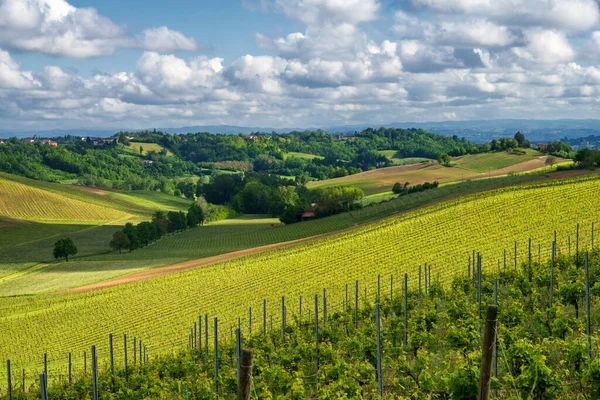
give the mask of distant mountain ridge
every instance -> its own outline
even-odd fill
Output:
[[[578,138],[593,135],[600,135],[600,120],[592,119],[578,120],[574,119],[546,120],[500,119],[496,120],[449,121],[437,122],[400,122],[385,124],[363,124],[321,127],[326,133],[351,133],[369,128],[420,128],[445,135],[463,137],[473,142],[480,143],[486,142],[495,138],[512,136],[515,132],[520,131],[527,135],[530,140],[536,142],[543,142],[567,138]],[[247,134],[255,132],[266,132],[287,133],[292,131],[315,130],[320,128],[315,127],[295,128],[248,127],[229,125],[208,125],[204,126],[187,126],[183,127],[155,128],[160,131],[176,134],[195,132],[205,132],[225,134]],[[124,129],[63,129],[28,131],[0,130],[0,138],[6,138],[16,136],[21,138],[34,136],[41,137],[52,137],[68,135],[79,136],[108,137],[121,130],[133,132],[154,128]]]

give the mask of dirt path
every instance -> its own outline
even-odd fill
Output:
[[[113,279],[84,286],[65,290],[57,293],[60,294],[70,294],[88,292],[125,284],[132,283],[153,278],[202,266],[210,265],[218,262],[225,261],[261,252],[289,246],[341,233],[348,230],[355,229],[361,225],[356,226],[342,230],[336,231],[290,241],[277,243],[218,255],[204,258],[191,260],[163,267],[159,267],[122,276]],[[377,221],[372,221],[367,224],[373,223]]]
[[[218,262],[225,261],[270,250],[278,249],[293,245],[315,240],[353,230],[399,215],[444,202],[453,200],[454,198],[463,196],[463,194],[458,194],[440,199],[409,210],[390,214],[390,215],[340,230],[290,241],[277,243],[223,254],[204,258],[191,260],[163,267],[159,267],[122,276],[109,280],[67,290],[56,293],[59,294],[74,294],[88,292],[136,282],[163,276],[169,274],[203,266],[207,266]],[[572,178],[585,175],[593,174],[596,172],[587,170],[574,170],[568,171],[554,172],[551,176],[543,175],[534,180],[522,183],[523,185],[527,185],[552,180]]]

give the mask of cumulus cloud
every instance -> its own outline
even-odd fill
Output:
[[[256,33],[259,52],[236,57],[231,63],[217,57],[177,55],[176,51],[198,51],[202,46],[194,39],[163,26],[149,28],[134,36],[93,9],[73,7],[64,0],[0,0],[0,46],[10,51],[29,51],[59,56],[82,57],[109,55],[120,47],[143,49],[135,65],[116,73],[97,73],[84,77],[72,68],[51,66],[32,72],[18,64],[7,51],[0,50],[0,117],[5,124],[37,124],[45,128],[51,123],[81,125],[96,124],[126,126],[216,124],[245,124],[255,126],[320,126],[356,123],[501,117],[522,117],[534,112],[538,118],[560,116],[576,116],[587,117],[600,97],[600,70],[594,56],[600,53],[600,33],[597,7],[593,0],[411,0],[415,7],[396,12],[391,19],[385,17],[382,0],[256,0],[262,12],[277,12],[302,23],[303,27],[268,35]]]
[[[513,48],[515,54],[524,59],[535,62],[544,63],[561,63],[568,62],[574,59],[575,53],[564,34],[560,32],[540,29],[525,30],[526,46],[521,48]]]
[[[504,23],[525,26],[532,25],[577,31],[586,31],[597,25],[600,21],[600,11],[596,0],[468,0],[413,0],[414,5],[428,7],[446,13],[457,14],[476,15],[505,22]]]
[[[80,58],[107,56],[112,54],[119,48],[142,48],[148,50],[170,52],[181,50],[186,51],[195,51],[198,47],[194,39],[189,38],[176,31],[172,31],[165,27],[145,30],[139,39],[132,37],[125,27],[116,25],[108,18],[101,15],[93,8],[76,8],[64,0],[0,0],[0,45],[17,50],[61,56]]]
[[[287,15],[292,18],[297,19],[309,25],[314,25],[326,23],[347,23],[356,24],[377,19],[377,13],[381,6],[378,0],[275,0],[275,6],[280,9]]]
[[[13,60],[8,52],[0,50],[0,88],[9,89],[30,89],[38,86],[39,84],[33,77],[31,72],[25,72],[20,70],[20,66]]]
[[[179,51],[197,51],[199,47],[195,39],[187,37],[180,32],[171,30],[165,26],[149,29],[144,30],[140,39],[141,47],[146,50],[165,53]]]
[[[513,44],[517,39],[510,29],[505,26],[501,26],[489,21],[482,19],[445,22],[428,27],[425,34],[431,40],[437,43],[458,46],[507,46]]]

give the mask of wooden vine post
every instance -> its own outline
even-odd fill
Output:
[[[492,373],[493,359],[496,336],[498,310],[498,306],[494,304],[487,306],[487,311],[482,351],[482,357],[478,400],[488,400],[490,397],[490,388]]]
[[[253,351],[252,349],[242,349],[240,357],[240,373],[238,377],[238,389],[237,400],[246,400],[250,399],[252,375]]]

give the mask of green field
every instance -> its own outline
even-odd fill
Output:
[[[147,155],[149,151],[154,151],[159,152],[164,149],[161,145],[154,143],[132,142],[124,148],[134,153],[139,154],[140,145],[143,149],[142,155]],[[172,156],[173,154],[167,149],[167,156]]]
[[[452,162],[452,164],[464,169],[480,173],[492,171],[498,169],[504,168],[523,162],[535,159],[540,156],[540,153],[530,149],[524,150],[527,154],[520,154],[505,152],[483,153],[485,154],[468,155],[461,157]]]
[[[10,246],[0,247],[0,269],[4,269],[5,281],[0,287],[0,296],[61,290],[93,283],[119,275],[144,269],[168,265],[189,260],[214,256],[225,253],[309,237],[349,228],[433,202],[483,190],[537,180],[540,176],[528,175],[476,181],[447,186],[421,193],[416,193],[352,212],[292,225],[282,225],[277,219],[261,216],[246,216],[210,224],[174,235],[165,237],[149,246],[130,253],[119,254],[110,250],[108,243],[119,226],[58,225],[66,231],[48,233],[51,237],[19,246],[14,240]],[[80,268],[76,280],[69,278],[49,286],[37,284],[46,273],[52,274],[54,270],[51,249],[57,238],[68,235],[77,245],[79,252],[73,259],[78,265],[69,268]],[[120,267],[107,278],[106,272],[98,268],[98,262],[118,263]],[[6,232],[9,238],[21,231],[25,234],[36,230],[28,224]],[[373,196],[372,201],[389,200],[393,195]],[[47,226],[51,228],[57,225],[37,224],[43,227]],[[26,284],[31,279],[31,285]]]
[[[19,219],[29,221],[53,223],[76,223],[84,221],[88,221],[93,224],[100,224],[128,218],[129,214],[110,208],[91,204],[54,193],[29,185],[6,179],[0,178],[0,217]]]
[[[391,161],[395,165],[408,165],[420,163],[424,163],[432,161],[431,159],[419,157],[412,157],[400,158],[394,157],[398,150],[379,150],[378,153],[383,155]]]
[[[144,269],[170,262],[164,257],[159,261],[145,261],[126,265],[119,261],[102,264],[82,260],[87,257],[111,252],[108,244],[113,234],[127,221],[147,220],[156,211],[187,210],[192,201],[160,193],[137,191],[119,192],[42,182],[7,174],[0,174],[0,296],[56,290],[98,281],[127,273],[135,269]],[[53,246],[57,239],[65,236],[72,237],[78,249],[78,253],[69,264],[56,263],[52,255]],[[59,279],[57,272],[62,270],[66,271]]]
[[[409,273],[411,286],[415,284],[417,265],[425,263],[431,264],[434,275],[444,281],[466,268],[472,250],[482,251],[485,269],[495,268],[505,249],[512,260],[513,239],[518,243],[517,258],[525,260],[527,239],[532,238],[535,247],[540,242],[544,255],[548,253],[553,232],[557,231],[559,249],[566,252],[569,234],[573,242],[576,222],[581,224],[580,240],[582,248],[590,243],[590,225],[600,217],[596,194],[600,188],[600,175],[577,180],[557,182],[551,181],[534,186],[510,188],[467,196],[427,207],[350,231],[277,250],[270,251],[158,278],[90,293],[71,295],[46,295],[6,298],[0,300],[4,328],[0,334],[0,358],[14,360],[17,365],[39,368],[42,352],[49,352],[52,369],[63,368],[67,350],[79,354],[91,344],[97,344],[101,355],[106,355],[106,338],[109,332],[143,337],[152,353],[169,352],[175,346],[185,346],[185,327],[201,313],[219,316],[222,327],[233,326],[238,316],[247,314],[249,306],[260,310],[263,298],[267,299],[269,313],[278,321],[278,309],[282,295],[288,296],[290,309],[297,307],[298,296],[310,296],[327,288],[333,299],[340,298],[344,283],[351,283],[358,280],[372,288],[377,274],[393,274],[397,278],[405,272]],[[123,268],[115,263],[114,269]]]
[[[288,157],[293,157],[306,159],[310,160],[315,159],[322,159],[325,157],[308,153],[294,152],[289,152],[285,155],[286,159]]]
[[[311,182],[306,186],[310,188],[341,186],[355,186],[363,190],[366,196],[370,196],[389,193],[396,182],[414,184],[437,181],[442,184],[467,180],[485,178],[497,175],[503,175],[513,172],[520,172],[539,168],[544,166],[544,160],[538,159],[539,153],[529,150],[526,155],[510,154],[505,152],[489,153],[459,157],[453,159],[451,167],[443,166],[436,162],[423,163],[419,162],[412,165],[401,165],[373,170],[349,176],[321,181]]]

